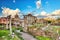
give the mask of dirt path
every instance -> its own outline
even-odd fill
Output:
[[[21,32],[22,36],[24,40],[37,40],[35,38],[27,33]]]

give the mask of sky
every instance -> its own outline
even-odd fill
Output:
[[[60,0],[0,0],[0,16],[2,13],[3,9],[1,8],[6,7],[6,8],[9,8],[14,10],[18,8],[23,14],[27,14],[28,12],[36,12],[36,14],[42,13],[41,12],[44,13],[44,10],[45,12],[50,13],[56,10],[60,10]],[[37,4],[37,1],[41,1]],[[40,6],[38,7],[38,6]],[[39,8],[40,7],[40,8]],[[43,11],[43,12],[42,11]]]

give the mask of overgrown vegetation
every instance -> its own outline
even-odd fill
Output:
[[[0,30],[0,37],[4,36],[8,36],[9,32],[8,30]]]
[[[34,36],[39,40],[57,40],[55,39],[59,36],[57,35],[60,35],[60,26],[58,26],[48,25],[48,27],[43,24],[37,24],[35,25],[29,26],[28,29],[29,34],[33,35]],[[45,28],[43,31],[42,28]],[[44,37],[44,35],[46,36],[48,37]],[[58,29],[58,34],[57,32]],[[49,23],[50,23],[50,22],[49,21]],[[37,35],[38,35],[38,36],[37,37]]]
[[[3,30],[5,29],[1,30],[0,31],[0,40],[24,40],[22,39],[24,38],[20,37],[20,33],[19,35],[15,33],[15,31],[18,30],[22,30],[22,28],[20,28],[12,27],[12,32],[14,32],[15,34],[15,37],[13,39],[11,35],[10,36],[10,31],[8,30]]]
[[[53,40],[51,38],[47,37],[40,36],[36,36],[37,40]]]

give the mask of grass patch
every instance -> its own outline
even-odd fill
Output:
[[[36,36],[37,40],[53,40],[51,38],[47,37],[40,36]]]
[[[0,37],[4,36],[8,36],[9,32],[8,30],[0,30]]]

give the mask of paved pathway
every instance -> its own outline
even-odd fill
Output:
[[[22,36],[24,40],[37,40],[35,38],[27,33],[21,32]]]

